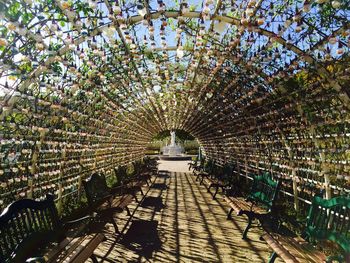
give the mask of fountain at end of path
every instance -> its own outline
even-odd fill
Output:
[[[170,145],[164,146],[161,150],[163,154],[158,157],[162,160],[184,160],[191,159],[191,157],[184,154],[184,148],[180,145],[176,144],[176,136],[175,131],[172,131],[170,132],[171,136],[171,140]]]

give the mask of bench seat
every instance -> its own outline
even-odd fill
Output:
[[[37,201],[29,199],[21,199],[9,205],[0,215],[0,262],[9,263],[55,262],[76,263],[85,262],[89,257],[93,262],[97,262],[95,255],[93,253],[97,247],[105,238],[103,234],[98,232],[91,232],[91,221],[93,217],[87,216],[71,221],[63,223],[59,217],[54,201],[54,196],[48,194],[46,200],[41,201]]]
[[[286,262],[300,263],[307,262],[315,263],[322,262],[333,262],[334,259],[338,262],[350,262],[350,233],[349,229],[350,201],[350,197],[340,196],[329,199],[324,199],[318,196],[315,196],[310,207],[302,237],[294,237],[290,234],[286,235],[281,229],[284,224],[280,224],[277,231],[271,231],[267,227],[266,232],[262,237],[273,250],[273,252],[269,259],[269,263],[273,263],[278,256]],[[335,243],[339,249],[332,252],[329,258],[322,252],[317,250],[312,244],[320,242],[319,241]]]
[[[252,225],[253,220],[257,219],[262,225],[271,224],[275,219],[275,204],[276,194],[278,190],[279,182],[272,180],[270,173],[265,173],[261,175],[257,175],[253,176],[253,183],[250,192],[246,198],[234,196],[230,196],[226,195],[225,200],[230,207],[230,209],[227,215],[227,219],[230,219],[233,211],[235,211],[238,216],[245,215],[247,216],[248,220],[247,226],[244,231],[242,238],[245,239],[247,238],[247,234]]]
[[[119,233],[118,227],[115,221],[114,216],[115,213],[119,213],[125,210],[130,217],[131,213],[128,206],[131,203],[135,196],[135,193],[128,193],[128,191],[124,186],[120,186],[112,188],[108,188],[105,177],[103,174],[94,173],[91,177],[83,181],[84,188],[86,193],[90,211],[90,214],[97,213],[97,220],[104,222],[109,222],[113,224],[116,233]],[[123,193],[126,191],[127,193]]]
[[[237,197],[225,196],[224,199],[228,204],[233,211],[238,215],[242,215],[244,211],[249,211],[260,214],[267,214],[268,212],[267,210],[259,206],[252,206],[252,203],[245,200],[245,198],[241,197]]]
[[[200,184],[201,184],[205,185],[208,191],[212,196],[214,200],[219,191],[220,188],[223,194],[225,194],[226,189],[230,186],[228,178],[232,177],[233,167],[234,166],[230,163],[225,164],[223,167],[217,165],[216,166],[214,162],[211,162],[207,167],[207,171],[199,172],[201,173],[196,174],[196,182],[199,178],[200,180]],[[214,189],[214,191],[211,190]]]
[[[205,184],[208,191],[209,192],[212,194],[213,198],[214,199],[215,199],[218,192],[221,187],[222,193],[224,193],[225,185],[224,183],[217,179],[208,177],[204,177],[203,182],[203,184]],[[211,192],[211,189],[214,188],[214,193]]]
[[[67,237],[57,245],[51,249],[44,256],[45,262],[51,263],[58,262],[62,262],[69,263],[67,262],[82,263],[86,261],[101,242],[105,240],[105,236],[100,233],[95,233],[79,237],[71,238]]]
[[[134,197],[130,194],[125,194],[127,195],[118,196],[114,198],[112,203],[112,207],[118,207],[124,210],[125,209],[127,209],[127,206],[132,202]]]
[[[274,233],[265,233],[262,237],[281,259],[288,263],[315,263],[326,262],[327,258],[325,254],[321,252],[316,249],[309,243],[300,237],[289,237]]]

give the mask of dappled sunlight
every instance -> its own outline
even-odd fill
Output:
[[[133,216],[129,221],[125,220],[125,216],[118,214],[117,219],[118,225],[127,224],[122,235],[113,235],[113,227],[109,227],[107,231],[108,240],[101,244],[96,251],[98,258],[102,262],[204,262],[263,262],[267,260],[270,252],[265,242],[258,240],[262,233],[259,228],[253,226],[246,241],[241,238],[246,222],[245,217],[233,217],[233,220],[227,220],[226,215],[228,208],[220,195],[217,200],[213,200],[210,194],[196,182],[193,174],[181,172],[169,172],[164,169],[167,162],[161,162],[162,169],[145,196],[138,206]],[[178,162],[179,170],[186,168],[185,162]],[[176,161],[171,165],[176,166]]]

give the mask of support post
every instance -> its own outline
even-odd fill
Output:
[[[61,160],[60,169],[59,182],[58,187],[59,185],[58,194],[57,208],[59,215],[62,213],[63,209],[63,202],[62,198],[63,194],[63,187],[62,182],[64,173],[64,169],[66,156],[66,145],[65,145],[62,151],[61,158],[62,162]]]
[[[31,161],[31,171],[30,169],[31,178],[28,179],[28,187],[27,196],[29,199],[33,199],[34,193],[34,185],[33,176],[37,173],[38,169],[38,166],[37,166],[40,149],[45,137],[45,134],[44,129],[41,133],[40,131],[40,139],[35,145],[34,150]]]
[[[32,177],[28,179],[28,185],[27,198],[32,199],[33,199],[33,181]]]
[[[246,183],[248,184],[249,183],[248,174],[248,163],[247,158],[245,155],[245,159],[244,162],[245,160],[244,166],[245,164],[245,169]]]
[[[294,208],[298,213],[299,211],[299,203],[298,194],[297,183],[296,170],[293,166],[292,171],[292,175],[293,187],[294,203]]]

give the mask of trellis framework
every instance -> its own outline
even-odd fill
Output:
[[[42,1],[38,0],[0,1],[1,13],[0,33],[1,83],[3,93],[1,119],[1,193],[4,204],[24,196],[40,198],[48,191],[55,191],[59,200],[64,196],[79,192],[82,179],[94,170],[103,169],[108,172],[118,164],[131,162],[143,156],[146,145],[153,136],[163,130],[182,129],[197,137],[207,155],[220,162],[235,161],[243,174],[263,169],[272,170],[273,174],[284,178],[284,191],[293,197],[296,210],[300,200],[310,200],[310,190],[325,189],[327,198],[342,193],[348,194],[350,178],[349,171],[349,29],[350,5],[348,1],[192,1],[175,3],[170,1]]]

